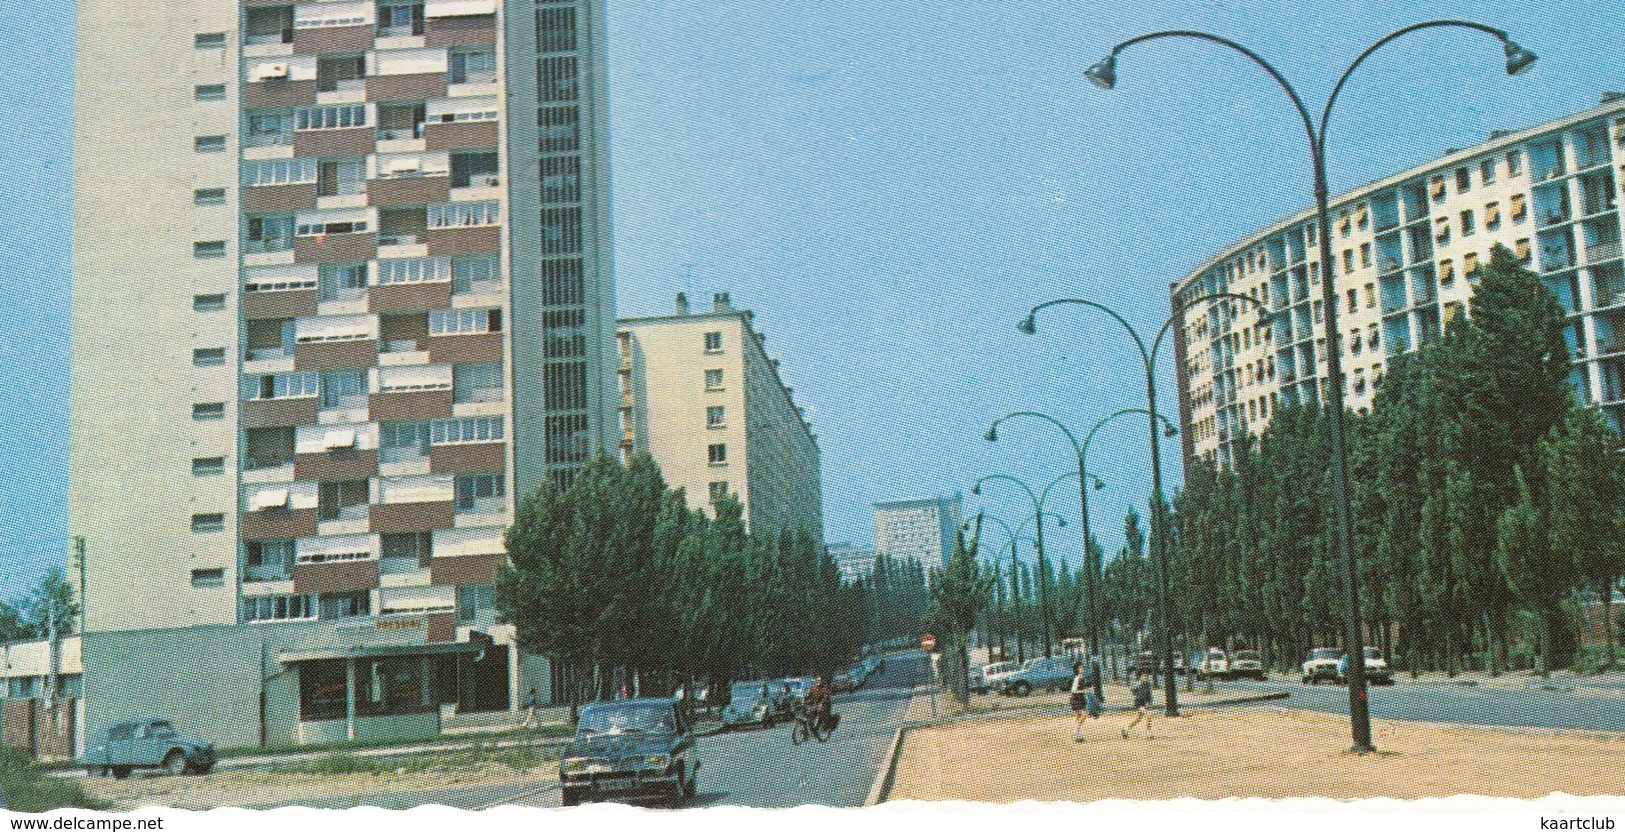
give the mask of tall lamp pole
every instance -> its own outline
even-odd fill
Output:
[[[1101,651],[1101,624],[1099,610],[1098,593],[1102,580],[1103,558],[1097,558],[1091,531],[1088,495],[1091,487],[1096,490],[1104,488],[1104,482],[1087,470],[1087,452],[1098,431],[1107,424],[1119,417],[1132,414],[1150,414],[1146,409],[1129,408],[1117,411],[1101,419],[1090,429],[1081,444],[1066,425],[1045,413],[1033,411],[1017,411],[998,418],[991,424],[984,438],[991,443],[998,440],[998,426],[1008,420],[1023,417],[1046,422],[1060,430],[1070,444],[1076,458],[1079,484],[1081,531],[1084,541],[1085,596],[1088,620],[1089,652],[1092,661],[1096,663],[1095,684],[1097,696],[1101,695],[1103,683],[1098,668]],[[1167,436],[1177,435],[1177,430],[1166,418],[1162,418]]]
[[[1162,433],[1157,406],[1155,361],[1163,341],[1175,322],[1182,318],[1183,304],[1168,317],[1149,346],[1132,325],[1118,313],[1105,305],[1084,299],[1064,298],[1049,301],[1033,307],[1017,327],[1018,331],[1030,335],[1037,333],[1036,315],[1047,307],[1059,305],[1078,305],[1105,312],[1124,328],[1139,351],[1145,376],[1147,407],[1144,411],[1148,418],[1152,469],[1151,522],[1153,560],[1157,572],[1159,623],[1165,675],[1165,712],[1170,718],[1178,714],[1168,597],[1170,593],[1166,536],[1164,528],[1165,499],[1161,473],[1160,440]],[[1213,301],[1235,300],[1256,305],[1264,318],[1269,314],[1262,303],[1248,296],[1231,293],[1216,293],[1191,299],[1189,305]]]
[[[1011,595],[1012,605],[1020,600],[1014,590],[1018,583],[1018,543],[1024,540],[1036,543],[1036,539],[1023,534],[1028,524],[1037,521],[1037,515],[1030,517],[1013,530],[1002,518],[978,512],[977,517],[978,521],[984,518],[994,522],[1003,529],[1008,538],[1011,566]],[[1019,633],[1015,633],[1018,651],[1018,661],[1025,661],[1021,643]],[[1066,527],[1065,518],[1049,513],[1059,526]],[[1008,620],[1001,609],[1001,629],[1008,630]],[[962,524],[962,530],[969,530],[971,523]],[[1001,659],[1004,655],[1004,647],[1001,634]]]
[[[1318,125],[1292,85],[1271,64],[1249,49],[1229,39],[1198,31],[1162,31],[1132,38],[1115,46],[1108,56],[1085,71],[1085,79],[1107,90],[1116,87],[1116,57],[1129,46],[1158,38],[1188,38],[1212,42],[1240,53],[1264,69],[1284,89],[1302,120],[1308,141],[1313,171],[1321,264],[1327,368],[1326,382],[1333,454],[1337,540],[1344,579],[1351,728],[1355,753],[1375,750],[1371,737],[1364,666],[1364,637],[1353,545],[1352,515],[1345,430],[1345,403],[1338,318],[1325,157],[1325,141],[1331,110],[1349,77],[1372,54],[1390,42],[1418,30],[1446,27],[1471,29],[1488,34],[1502,42],[1507,75],[1519,75],[1529,70],[1538,57],[1511,40],[1505,31],[1474,22],[1455,20],[1435,20],[1404,27],[1378,40],[1358,56],[1337,81],[1323,108]]]
[[[1001,480],[1013,483],[1020,487],[1030,500],[1036,520],[1035,529],[1035,541],[1041,573],[1050,569],[1044,546],[1044,519],[1046,515],[1043,508],[1051,490],[1062,481],[1078,475],[1075,470],[1059,476],[1046,485],[1040,492],[1036,492],[1023,481],[1013,476],[1001,474],[988,475],[976,480],[972,487],[972,494],[980,495],[982,483]],[[1050,658],[1052,654],[1052,644],[1050,636],[1050,605],[1045,574],[1040,576],[1039,584],[1041,609],[1041,632],[1045,658]]]

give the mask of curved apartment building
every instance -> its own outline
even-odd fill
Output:
[[[1543,277],[1570,316],[1566,334],[1572,358],[1571,381],[1586,401],[1600,404],[1616,428],[1625,416],[1625,266],[1621,262],[1620,182],[1625,180],[1625,97],[1609,92],[1600,106],[1525,130],[1494,133],[1489,140],[1332,198],[1333,263],[1348,407],[1359,411],[1370,407],[1387,359],[1439,338],[1444,324],[1467,310],[1477,272],[1497,243],[1505,246]],[[1228,465],[1231,442],[1244,432],[1260,433],[1278,407],[1320,402],[1327,383],[1321,281],[1328,270],[1321,262],[1315,213],[1311,208],[1226,247],[1171,287],[1175,301],[1217,292],[1244,294],[1263,302],[1273,313],[1268,322],[1235,300],[1191,305],[1175,334],[1185,460],[1207,457]]]

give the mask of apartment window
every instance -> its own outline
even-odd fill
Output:
[[[427,215],[427,224],[429,228],[487,226],[500,224],[500,202],[494,201],[445,203],[430,206]]]
[[[472,621],[477,617],[479,610],[491,609],[494,605],[494,584],[490,583],[466,584],[457,586],[456,593],[457,614],[460,621]]]
[[[545,423],[546,461],[550,464],[568,464],[584,462],[588,458],[591,448],[588,419],[585,415],[548,416]],[[568,478],[558,483],[562,487],[568,487]]]
[[[709,406],[707,409],[707,426],[711,428],[723,427],[725,424],[725,406]]]
[[[295,460],[296,436],[295,429],[291,427],[255,428],[245,431],[243,454],[245,470],[279,467]]]
[[[288,250],[292,249],[295,226],[294,216],[277,216],[275,217],[251,217],[246,222],[246,253],[268,253]]]
[[[1455,185],[1457,193],[1465,193],[1471,190],[1470,172],[1468,168],[1464,166],[1458,168],[1454,171]]]
[[[313,619],[317,617],[317,595],[302,595],[268,596],[243,599],[243,618],[245,622],[303,620]],[[343,662],[336,662],[341,672],[339,678],[342,701]],[[301,674],[302,681],[307,677]]]
[[[1350,350],[1353,355],[1358,355],[1362,353],[1363,342],[1360,331],[1356,328],[1350,332]]]
[[[1359,247],[1361,268],[1369,268],[1371,265],[1371,245],[1368,243],[1364,243]]]
[[[347,507],[366,505],[369,500],[369,480],[358,480],[321,482],[318,487],[318,507],[320,520],[334,520],[342,518]]]
[[[710,369],[705,371],[704,375],[705,387],[709,390],[718,390],[723,388],[724,380],[724,371],[720,369]]]
[[[714,481],[709,483],[709,499],[712,504],[719,502],[729,494],[729,484],[725,481]]]
[[[1353,249],[1345,249],[1342,254],[1343,269],[1345,274],[1351,273],[1354,268]]]
[[[1500,211],[1500,207],[1498,202],[1491,202],[1485,205],[1485,214],[1484,216],[1485,226],[1488,231],[1495,231],[1501,226]]]
[[[482,514],[501,510],[501,506],[491,504],[495,501],[505,497],[505,475],[500,473],[485,473],[485,474],[458,475],[455,482],[456,500],[456,509],[460,512],[471,512],[482,510]]]
[[[223,135],[211,135],[207,136],[198,136],[194,138],[194,147],[195,151],[200,153],[223,152],[226,148],[226,137]]]
[[[1437,244],[1444,245],[1449,243],[1451,236],[1449,221],[1448,217],[1438,217],[1435,221],[1435,240]]]
[[[1507,165],[1509,177],[1516,176],[1520,174],[1522,166],[1522,151],[1514,150],[1508,152],[1505,157]]]
[[[564,152],[579,150],[579,111],[573,107],[552,107],[538,110],[539,150],[543,152]]]
[[[361,104],[302,108],[295,111],[294,129],[300,131],[311,130],[352,128],[367,126],[366,106]]]
[[[225,526],[224,513],[203,513],[191,515],[191,528],[193,532],[202,533],[223,531]]]
[[[378,37],[404,37],[424,34],[424,10],[421,2],[411,4],[381,4],[378,8]]]
[[[504,421],[502,416],[485,416],[434,420],[428,424],[428,441],[434,444],[443,444],[500,441],[504,438]]]
[[[1496,176],[1496,161],[1492,158],[1483,160],[1480,162],[1480,169],[1481,183],[1487,186],[1495,182]]]
[[[382,558],[408,559],[416,561],[420,567],[428,567],[432,559],[432,532],[410,532],[406,533],[383,533],[380,539]]]
[[[275,399],[318,396],[320,388],[321,373],[314,371],[297,372],[271,375],[248,376],[245,380],[245,397],[251,399]]]
[[[1380,346],[1380,339],[1378,325],[1372,322],[1367,329],[1367,348],[1374,350]]]
[[[226,33],[222,32],[212,32],[210,33],[197,33],[194,37],[194,46],[198,49],[224,49],[226,46]]]
[[[250,573],[248,580],[256,580],[252,573],[257,570],[273,571],[284,573],[295,562],[296,544],[294,539],[250,541],[245,544],[245,567]]]
[[[257,8],[250,7],[245,10],[245,45],[266,45],[292,42],[294,22],[294,9],[289,5]]]
[[[577,63],[575,57],[557,57],[540,59],[538,66],[538,96],[541,102],[566,102],[576,100],[578,90],[577,81]]]
[[[1459,215],[1462,237],[1472,236],[1476,231],[1474,213],[1472,210],[1463,210]]]
[[[194,296],[193,307],[195,312],[204,312],[223,311],[225,307],[225,294],[199,294]]]
[[[428,318],[428,331],[431,336],[501,332],[501,309],[445,309],[430,311]]]
[[[708,332],[704,334],[704,350],[707,352],[720,352],[723,348],[722,337],[722,332]]]
[[[337,234],[366,233],[369,224],[365,221],[350,221],[352,222],[302,223],[297,225],[296,234],[301,237],[330,235]],[[285,219],[283,218],[266,218],[269,219]]]
[[[578,410],[587,408],[586,375],[586,365],[579,362],[553,363],[544,366],[543,374],[544,390],[546,407],[550,410]]]
[[[542,292],[542,302],[544,306],[575,306],[584,303],[584,283],[581,260],[550,260],[541,262]]]
[[[367,390],[366,371],[359,369],[347,369],[321,372],[321,395],[320,408],[325,409],[352,407],[365,407]]]
[[[223,84],[212,84],[210,85],[196,85],[194,88],[194,99],[201,102],[224,101],[226,97],[226,86]]]
[[[1317,241],[1317,225],[1310,224],[1305,226],[1306,238],[1307,245],[1315,245]]]
[[[1436,175],[1429,178],[1429,189],[1431,197],[1434,202],[1442,202],[1446,197],[1446,186],[1442,175]]]
[[[487,84],[496,82],[497,70],[495,51],[487,48],[454,51],[449,54],[448,82],[452,84]]]
[[[202,421],[223,419],[225,414],[225,403],[198,403],[193,406],[192,414],[194,421]]]
[[[194,259],[214,259],[226,257],[226,241],[199,241],[194,243]]]
[[[194,189],[194,204],[200,206],[213,206],[224,205],[226,201],[226,188],[213,188],[209,189]]]
[[[1527,217],[1527,202],[1524,194],[1513,194],[1510,198],[1510,210],[1514,223],[1522,223]]]
[[[575,51],[577,47],[575,9],[567,7],[537,10],[537,51],[543,53]]]
[[[193,350],[192,362],[194,366],[203,367],[222,366],[225,362],[225,348],[201,348]]]
[[[1375,284],[1367,283],[1364,287],[1364,298],[1366,308],[1373,308],[1376,304],[1376,299]]]
[[[554,156],[542,158],[540,165],[540,189],[541,201],[545,203],[574,202],[580,200],[580,159],[575,156]]]
[[[500,184],[498,154],[494,152],[478,152],[474,153],[459,153],[451,156],[451,188],[475,187],[492,187]]]
[[[193,458],[191,470],[193,476],[212,476],[224,474],[225,457],[210,457],[208,458]]]
[[[291,112],[251,113],[247,119],[247,128],[244,140],[245,145],[251,147],[284,146],[291,144],[293,119]]]
[[[1350,289],[1346,291],[1347,310],[1350,314],[1357,311],[1357,293],[1355,289]]]
[[[210,588],[224,586],[224,568],[210,568],[208,569],[197,569],[191,570],[191,585],[195,588]]]
[[[576,253],[582,251],[581,212],[580,208],[558,208],[541,210],[541,253],[546,254],[565,254]]]
[[[502,365],[498,362],[454,364],[453,373],[454,402],[461,403],[502,401],[504,390]]]
[[[724,443],[717,443],[708,445],[708,462],[713,465],[721,465],[727,463],[727,445]]]

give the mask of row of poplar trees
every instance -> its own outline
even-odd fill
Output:
[[[506,541],[511,563],[498,577],[494,604],[527,650],[549,656],[563,671],[564,689],[555,696],[572,704],[615,696],[622,685],[634,685],[639,696],[670,695],[679,685],[703,682],[722,694],[732,681],[843,669],[861,645],[891,631],[911,608],[915,623],[927,611],[922,571],[914,564],[881,560],[875,577],[862,582],[845,582],[838,567],[812,533],[793,527],[758,536],[748,532],[740,502],[730,495],[713,501],[711,513],[689,508],[684,492],[667,486],[654,460],[641,453],[624,466],[606,457],[594,460],[561,488],[550,481],[520,499]]]
[[[1625,461],[1619,437],[1595,407],[1582,403],[1570,381],[1569,321],[1547,286],[1502,246],[1478,275],[1468,315],[1449,320],[1438,340],[1390,361],[1370,412],[1350,416],[1350,432],[1356,555],[1368,640],[1408,670],[1506,669],[1512,657],[1531,656],[1541,670],[1564,666],[1576,657],[1577,598],[1603,602],[1607,663],[1614,661],[1612,591],[1625,572]],[[1261,646],[1279,666],[1292,665],[1311,646],[1339,644],[1344,616],[1343,573],[1336,546],[1328,417],[1312,408],[1282,408],[1256,440],[1244,434],[1233,447],[1232,464],[1222,470],[1205,461],[1193,466],[1173,507],[1176,536],[1170,561],[1175,626],[1195,643]],[[1150,570],[1125,561],[1106,595],[1144,600]]]

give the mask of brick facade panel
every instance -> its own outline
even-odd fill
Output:
[[[357,369],[375,366],[377,359],[377,342],[373,340],[343,340],[295,344],[295,369],[299,371],[319,370]]]
[[[242,424],[243,428],[290,427],[305,424],[315,424],[318,419],[319,401],[314,397],[248,401],[242,403]]]
[[[392,503],[372,504],[369,509],[369,523],[371,533],[392,533],[425,532],[454,527],[454,502],[450,501],[432,502]]]
[[[293,569],[294,592],[301,594],[375,589],[379,584],[379,566],[377,560],[363,560],[313,564],[296,564]]]
[[[499,472],[506,469],[506,442],[481,442],[440,445],[432,445],[430,453],[430,470],[432,474]]]
[[[244,292],[242,296],[242,313],[245,320],[270,319],[281,319],[316,315],[318,301],[317,290],[292,290]]]
[[[409,421],[451,417],[453,410],[453,394],[451,390],[431,390],[375,394],[370,397],[370,421]]]
[[[436,585],[454,585],[490,583],[495,581],[499,570],[506,560],[505,555],[472,555],[434,558],[431,565],[431,584]]]

